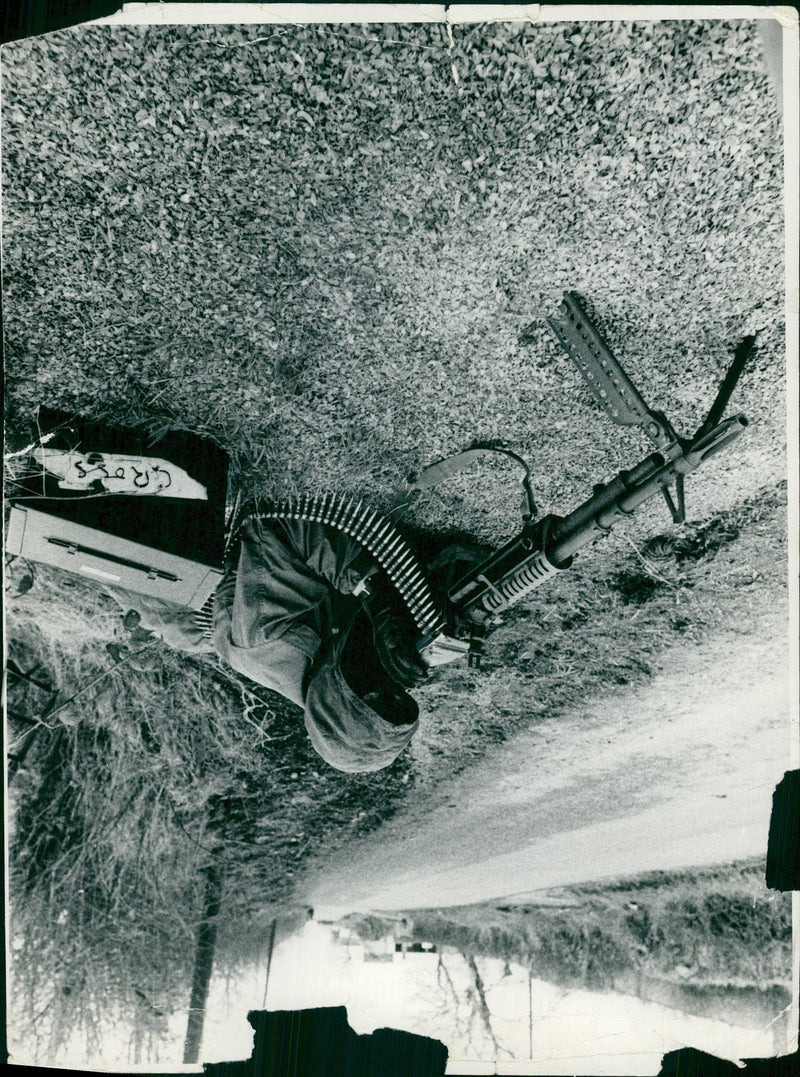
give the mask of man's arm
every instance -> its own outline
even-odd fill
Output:
[[[324,605],[329,587],[349,595],[374,562],[362,547],[347,536],[323,525],[301,521],[287,521],[268,527],[254,523],[245,527],[236,571],[227,573],[217,591],[217,605],[233,614],[235,643],[252,647],[273,636],[284,635],[295,626],[302,626],[301,635],[307,636],[309,627],[316,631],[321,629],[320,608]],[[170,646],[188,653],[212,652],[215,648],[204,629],[197,624],[193,611],[166,601],[118,588],[104,588],[125,612],[132,610],[139,615],[141,627],[152,632]],[[304,639],[303,650],[310,649],[311,641]]]
[[[290,639],[311,658],[320,642],[331,630],[331,590],[349,595],[374,562],[358,543],[332,527],[306,521],[278,521],[267,524],[253,518],[242,527],[236,565],[235,585],[227,592],[218,591],[220,618],[230,617],[231,640],[238,647],[256,647],[271,639]]]
[[[362,546],[344,533],[328,525],[300,520],[275,521],[274,527],[277,533],[297,557],[309,568],[336,590],[343,594],[351,594],[358,584],[376,563],[371,554]]]

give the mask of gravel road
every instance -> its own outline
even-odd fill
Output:
[[[524,895],[529,892],[616,876],[720,863],[765,853],[774,786],[791,764],[787,626],[775,615],[756,627],[759,637],[730,634],[686,651],[674,650],[672,667],[639,690],[587,701],[566,718],[537,725],[440,789],[434,798],[418,805],[327,864],[317,863],[305,876],[302,895],[317,911],[337,915],[353,910],[386,910],[455,905]]]

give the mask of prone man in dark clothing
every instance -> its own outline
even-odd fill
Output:
[[[299,520],[272,521],[267,525],[252,517],[243,524],[226,573],[215,593],[212,636],[199,625],[193,612],[160,600],[109,587],[110,593],[125,610],[136,609],[143,625],[170,645],[190,653],[217,652],[236,672],[302,706],[306,728],[314,749],[332,766],[349,773],[380,770],[393,762],[417,732],[419,707],[407,689],[424,680],[428,671],[413,645],[413,631],[401,602],[394,600],[387,580],[381,592],[375,562],[363,547],[343,533],[323,524]],[[369,590],[368,578],[378,580],[378,601],[362,602],[357,594]]]

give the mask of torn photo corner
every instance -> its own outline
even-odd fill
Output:
[[[359,1039],[385,1028],[442,1044],[446,1073],[654,1074],[682,1048],[733,1062],[788,1055],[798,1047],[798,953],[790,819],[798,764],[798,273],[798,19],[793,8],[679,6],[126,4],[105,18],[8,42],[2,49],[2,268],[6,397],[7,1034],[12,1062],[116,1071],[188,1071],[251,1058],[255,1015],[336,1010]],[[501,444],[529,466],[536,510],[563,520],[600,490],[620,505],[642,475],[686,458],[743,339],[756,341],[724,405],[748,420],[735,444],[686,477],[685,520],[675,523],[661,499],[581,521],[601,538],[520,602],[484,641],[481,670],[461,659],[437,668],[419,689],[420,730],[392,765],[376,773],[339,773],[313,752],[298,706],[210,655],[187,654],[145,637],[102,586],[121,557],[146,576],[159,603],[186,562],[197,569],[177,604],[212,617],[230,504],[333,492],[388,514],[413,475],[472,446]],[[397,522],[418,557],[449,542],[502,550],[519,531],[519,467],[496,452],[471,469],[444,468]],[[117,432],[144,425],[174,440],[74,449],[36,426],[40,405]],[[84,495],[119,507],[76,522],[93,533],[71,553],[47,526]],[[586,314],[566,333],[578,366],[551,331],[565,293],[579,295]],[[613,420],[626,410],[674,424],[663,444]],[[27,500],[30,459],[47,475],[48,513]],[[19,539],[23,507],[52,554],[42,559]],[[263,602],[283,600],[264,573]],[[322,561],[305,550],[308,579]]]

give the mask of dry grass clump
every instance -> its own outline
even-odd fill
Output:
[[[37,727],[25,729],[27,754],[13,778],[14,810],[10,844],[11,934],[14,944],[12,970],[15,997],[25,1001],[24,1022],[37,1023],[36,1014],[49,1013],[53,1021],[49,1050],[58,1050],[59,1038],[83,1029],[89,1042],[108,1005],[130,1013],[140,1012],[138,991],[143,991],[163,1016],[181,1004],[181,985],[189,982],[195,926],[200,915],[198,873],[214,841],[205,835],[207,801],[229,785],[218,750],[210,751],[212,707],[191,676],[164,653],[144,677],[116,668],[88,695]]]
[[[20,1007],[16,1034],[45,1040],[52,1057],[66,1037],[82,1029],[88,1047],[98,1035],[105,1003],[134,1018],[140,1030],[148,1028],[138,991],[142,990],[162,1017],[187,1006],[196,928],[203,915],[202,869],[213,863],[222,869],[224,896],[219,922],[221,960],[243,931],[257,934],[291,895],[292,880],[305,855],[336,846],[380,824],[405,795],[410,768],[407,758],[382,775],[346,776],[327,769],[309,746],[299,710],[271,692],[241,682],[217,662],[192,661],[158,643],[137,644],[122,636],[120,612],[93,586],[55,587],[60,572],[38,568],[32,588],[12,600],[9,612],[13,654],[23,672],[32,667],[58,691],[50,713],[33,713],[10,722],[11,748],[20,762],[11,775],[10,880],[13,990]],[[49,632],[38,622],[45,609],[55,624],[67,626],[71,609],[73,631]],[[112,657],[99,646],[103,625],[116,651]]]
[[[88,672],[96,670],[103,660],[103,645],[113,638],[118,620],[118,607],[101,597],[97,586],[74,575],[15,558],[7,562],[5,578],[5,603],[8,622],[13,628],[9,641],[12,656],[23,669],[27,654],[34,656],[51,670],[56,683],[65,685],[84,678]]]

